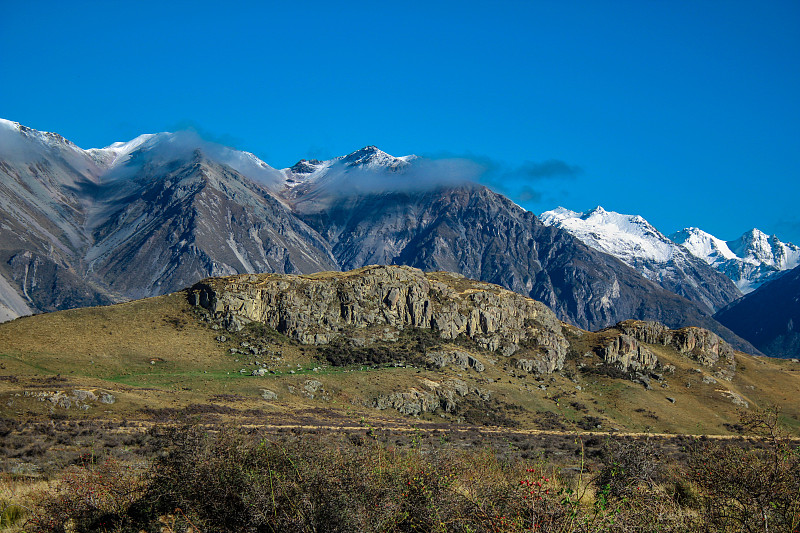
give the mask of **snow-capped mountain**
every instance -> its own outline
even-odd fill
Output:
[[[741,349],[754,349],[710,318],[710,310],[663,289],[611,255],[589,247],[564,230],[543,225],[539,219],[501,195],[468,180],[474,171],[468,162],[427,160],[413,156],[394,157],[372,146],[326,161],[302,161],[288,169],[275,169],[253,155],[208,142],[189,132],[148,134],[100,149],[82,150],[59,135],[39,132],[5,120],[0,127],[0,311],[7,319],[21,314],[112,302],[175,291],[208,276],[252,272],[303,273],[354,268],[370,264],[404,264],[428,270],[447,270],[501,285],[546,303],[563,319],[587,329],[598,329],[628,318],[660,320],[672,328],[695,324],[717,331]]]
[[[686,249],[670,240],[639,215],[627,215],[605,210],[599,206],[585,213],[575,212],[562,207],[543,213],[540,218],[544,224],[564,229],[588,245],[618,258],[641,273],[644,277],[658,283],[665,288],[716,311],[742,295],[731,282],[694,256]]]
[[[800,265],[800,247],[790,243],[783,243],[775,236],[769,236],[757,229],[753,229],[744,233],[740,238],[730,241],[724,241],[697,228],[686,228],[670,236],[673,241],[682,245],[694,255],[732,279],[743,293],[749,293],[781,272],[792,269]]]

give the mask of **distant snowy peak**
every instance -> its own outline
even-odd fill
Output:
[[[566,230],[590,246],[615,256],[632,266],[639,259],[663,263],[673,258],[676,253],[684,253],[677,250],[676,245],[639,215],[627,215],[605,210],[599,206],[585,213],[576,212],[561,207],[541,214],[540,219],[546,225],[559,227]]]
[[[746,232],[740,238],[730,241],[725,241],[697,228],[687,228],[669,236],[672,240],[684,246],[693,254],[732,279],[744,294],[750,292],[780,272],[800,266],[800,247],[790,243],[783,243],[775,236],[769,236],[756,228]]]
[[[143,134],[128,142],[116,142],[104,148],[92,148],[85,151],[100,164],[108,168],[123,163],[128,160],[130,154],[139,148],[144,144],[157,136],[157,134]]]
[[[273,168],[253,154],[204,140],[194,131],[180,131],[175,133],[167,132],[141,135],[128,142],[117,142],[105,148],[87,150],[88,154],[99,164],[105,167],[104,178],[108,180],[122,179],[138,172],[137,168],[144,160],[152,167],[180,161],[190,161],[199,153],[210,160],[227,166],[255,182],[273,188],[280,188],[284,181],[283,173]]]
[[[0,119],[0,132],[7,134],[14,133],[48,146],[62,148],[66,148],[72,150],[80,151],[82,150],[73,143],[59,134],[50,132],[39,131],[25,126],[17,122],[4,119]]]
[[[800,247],[790,243],[782,243],[776,235],[770,236],[755,228],[743,234],[739,239],[727,243],[733,253],[749,262],[762,263],[782,271],[794,268],[800,264]]]
[[[46,173],[50,181],[72,187],[76,186],[76,176],[73,169],[82,174],[78,181],[96,181],[102,170],[95,160],[75,144],[56,133],[39,131],[9,120],[0,119],[0,158],[7,167],[17,167],[18,171],[14,173],[19,176],[26,176],[25,181],[36,178],[28,174],[31,163],[38,164],[54,165],[61,170],[51,172],[43,171],[39,173],[43,180]]]
[[[400,157],[396,157],[386,153],[374,146],[367,146],[339,159],[346,165],[350,167],[356,167],[376,169],[396,170],[407,166],[410,161],[417,157],[413,155]]]
[[[396,172],[407,168],[418,156],[412,155],[397,157],[391,155],[374,146],[366,146],[347,155],[323,161],[315,159],[310,160],[302,159],[291,167],[283,170],[286,186],[292,190],[300,185],[310,186],[314,184],[340,177],[355,169],[370,172]]]
[[[694,255],[709,264],[715,266],[728,260],[736,259],[737,257],[730,249],[726,242],[698,228],[690,227],[679,231],[671,235],[670,239],[686,248]]]
[[[731,281],[681,246],[670,240],[641,216],[621,214],[598,207],[585,213],[576,212],[560,207],[554,210],[543,213],[540,218],[545,225],[555,226],[565,230],[589,246],[616,257],[652,281],[673,292],[705,306],[711,310],[718,310],[739,297],[741,293]]]

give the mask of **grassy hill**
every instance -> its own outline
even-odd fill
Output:
[[[273,425],[303,424],[337,425],[367,422],[392,426],[430,423],[503,426],[517,431],[562,430],[708,434],[735,434],[740,409],[779,406],[786,424],[796,432],[800,426],[800,364],[791,361],[754,357],[736,352],[736,372],[731,381],[713,379],[709,369],[666,346],[647,345],[664,365],[675,367],[650,389],[606,371],[592,351],[610,332],[588,333],[566,326],[570,349],[564,369],[551,375],[522,371],[509,360],[460,338],[448,343],[431,335],[429,330],[403,330],[398,341],[378,343],[368,348],[303,345],[263,325],[252,325],[232,334],[205,320],[202,312],[188,303],[187,292],[105,307],[79,309],[27,317],[0,325],[0,417],[17,420],[77,419],[160,420],[196,414]],[[432,395],[455,382],[476,393],[455,396],[455,406],[406,416],[390,405],[392,394]],[[481,372],[448,364],[441,368],[424,363],[422,349],[467,352],[486,368]],[[355,360],[387,360],[381,364],[332,365],[336,350],[355,352]],[[262,377],[251,374],[262,368]]]

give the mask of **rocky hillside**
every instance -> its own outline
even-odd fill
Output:
[[[535,360],[535,369],[544,373],[562,369],[568,346],[561,323],[545,305],[495,285],[467,280],[460,275],[440,272],[427,274],[409,267],[376,267],[363,268],[340,274],[324,273],[306,276],[248,275],[205,280],[191,288],[190,301],[205,308],[229,330],[238,330],[247,322],[259,322],[305,344],[328,344],[341,338],[356,346],[371,344],[377,341],[395,341],[404,328],[433,329],[441,339],[453,341],[461,336],[471,339],[482,349],[508,356],[522,352]]]
[[[251,322],[263,324],[304,344],[325,345],[342,341],[353,346],[367,346],[380,341],[396,342],[402,330],[412,328],[431,330],[443,341],[469,339],[480,349],[505,357],[514,356],[515,365],[529,372],[551,373],[562,369],[570,344],[563,325],[551,310],[541,303],[494,285],[467,279],[460,275],[443,272],[426,273],[414,268],[399,266],[372,266],[341,273],[329,272],[303,276],[268,274],[206,279],[189,289],[189,302],[208,311],[210,320],[230,331],[238,331]],[[724,362],[726,372],[732,373],[735,369],[733,349],[713,332],[695,327],[672,330],[657,322],[625,321],[601,332],[602,342],[594,350],[606,363],[626,372],[656,369],[659,360],[644,344],[667,345],[710,368]]]
[[[443,272],[425,272],[405,266],[370,266],[347,272],[329,272],[306,275],[249,274],[207,279],[182,292],[115,305],[47,313],[0,324],[0,416],[81,417],[157,420],[201,414],[263,424],[308,424],[320,416],[330,425],[376,423],[405,420],[417,422],[515,426],[522,428],[694,432],[730,432],[740,407],[780,404],[795,418],[798,405],[786,399],[800,390],[793,362],[781,364],[737,352],[712,332],[694,327],[672,330],[657,322],[627,321],[592,333],[561,322],[547,306],[498,286]]]

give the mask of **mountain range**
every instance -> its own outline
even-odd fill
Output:
[[[412,156],[394,157],[372,146],[326,161],[302,160],[290,168],[275,169],[248,153],[207,142],[190,132],[150,134],[100,149],[84,150],[57,134],[38,131],[0,119],[0,317],[8,319],[25,314],[121,301],[177,291],[205,277],[257,272],[298,273],[350,269],[372,264],[403,264],[428,271],[447,270],[503,286],[547,304],[560,318],[585,329],[599,329],[629,318],[658,320],[673,328],[696,324],[717,332],[741,350],[758,351],[710,316],[741,295],[729,279],[687,254],[673,252],[671,273],[639,272],[645,262],[631,261],[590,245],[563,228],[548,225],[503,196],[464,178],[470,171],[457,161],[432,161]]]
[[[800,354],[800,266],[773,277],[758,288],[716,313],[713,317],[749,341],[765,354],[776,357],[797,358]]]

